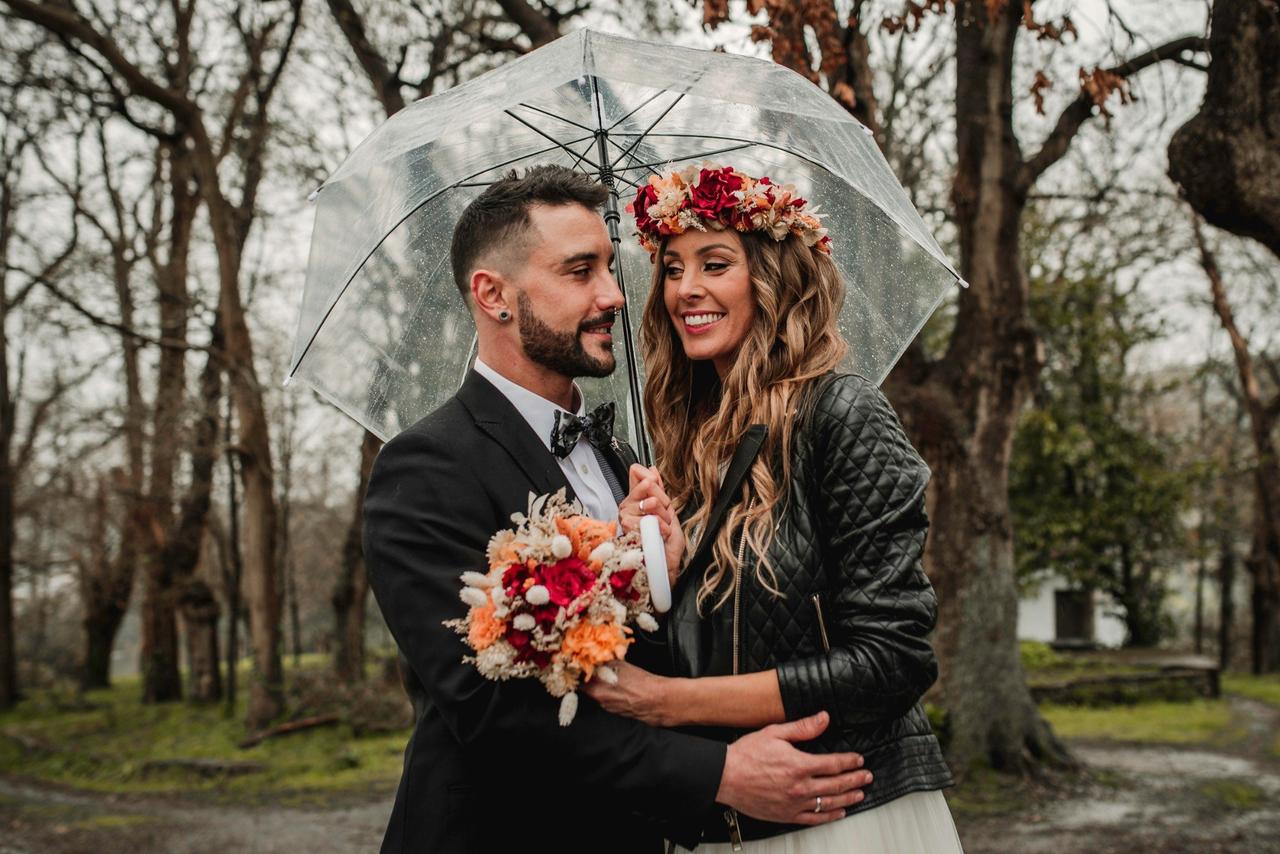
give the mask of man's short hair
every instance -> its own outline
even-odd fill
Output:
[[[522,177],[514,169],[491,185],[466,207],[454,229],[451,248],[451,263],[456,285],[465,302],[470,290],[470,276],[478,261],[493,247],[524,241],[530,226],[529,209],[534,204],[560,205],[578,204],[593,210],[599,209],[607,199],[608,189],[588,175],[559,165],[540,165],[529,168]]]

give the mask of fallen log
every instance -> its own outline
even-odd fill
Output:
[[[339,723],[340,716],[336,712],[287,722],[251,735],[239,743],[239,748],[246,749],[255,746],[268,739],[277,736],[328,725]]]

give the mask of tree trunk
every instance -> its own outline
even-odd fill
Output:
[[[1219,628],[1219,669],[1225,672],[1231,668],[1233,655],[1235,562],[1236,558],[1229,531],[1225,529],[1220,533],[1218,577],[1220,590]]]
[[[1264,400],[1248,342],[1237,326],[1215,255],[1209,248],[1197,219],[1194,230],[1203,268],[1209,281],[1214,309],[1231,342],[1256,458],[1253,471],[1255,488],[1254,528],[1251,551],[1247,564],[1252,580],[1253,629],[1251,647],[1253,672],[1262,673],[1280,670],[1280,633],[1277,627],[1277,612],[1280,608],[1280,461],[1274,437],[1280,405],[1280,391],[1273,400]]]
[[[381,444],[377,437],[366,431],[361,444],[360,477],[355,497],[352,518],[344,545],[342,571],[331,599],[335,613],[336,641],[334,664],[337,677],[347,683],[363,681],[365,656],[364,636],[368,583],[362,548],[363,514],[363,501],[371,469]]]
[[[1067,761],[1067,754],[1040,716],[1026,684],[1016,634],[1018,601],[1007,480],[1015,423],[1030,395],[1040,366],[1038,343],[1027,314],[1027,286],[1018,244],[1026,195],[1019,187],[1023,163],[1012,128],[1012,68],[1021,8],[1010,4],[989,21],[982,3],[963,0],[957,6],[957,169],[952,195],[961,246],[961,271],[971,287],[960,292],[956,327],[946,356],[922,384],[892,387],[905,405],[905,425],[933,469],[932,524],[925,559],[939,599],[939,622],[935,640],[940,662],[940,687],[951,733],[949,759],[958,774],[984,762],[1005,770],[1030,770],[1037,760]]]
[[[109,552],[107,531],[110,513],[106,482],[100,478],[89,515],[90,530],[86,553],[79,554],[74,562],[78,565],[81,599],[84,614],[82,620],[84,649],[82,655],[81,686],[86,690],[110,687],[111,657],[115,639],[128,607],[134,575],[132,567],[126,565],[119,554],[113,559]],[[122,477],[122,473],[115,472],[116,478]]]
[[[1215,0],[1212,8],[1210,38],[1211,63],[1207,75],[1205,96],[1199,112],[1173,135],[1168,149],[1170,177],[1180,185],[1187,200],[1209,223],[1233,233],[1257,239],[1280,257],[1280,14],[1271,0]]]
[[[14,476],[12,452],[15,410],[8,374],[7,294],[0,292],[0,710],[11,708],[19,698],[16,662],[16,636],[14,620],[13,595],[14,561],[13,557],[15,530],[14,509]],[[8,223],[0,223],[6,233]],[[6,191],[5,202],[10,197]]]
[[[222,699],[222,687],[218,635],[219,618],[221,609],[212,591],[204,581],[192,578],[185,584],[181,599],[181,610],[185,627],[189,663],[188,700],[199,703],[213,703]]]

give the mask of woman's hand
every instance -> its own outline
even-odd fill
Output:
[[[673,685],[677,680],[656,675],[623,661],[619,661],[606,665],[618,679],[611,685],[597,675],[580,689],[609,712],[633,718],[653,726],[672,726],[680,724],[668,710],[668,700]]]
[[[646,467],[636,464],[629,469],[630,492],[619,506],[619,519],[624,531],[630,532],[638,529],[641,516],[652,515],[658,517],[660,530],[664,540],[669,576],[673,587],[678,576],[686,547],[686,541],[680,522],[662,485],[661,477],[656,467]]]

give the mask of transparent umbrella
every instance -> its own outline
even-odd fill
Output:
[[[476,79],[404,108],[375,129],[316,193],[316,218],[289,379],[298,378],[379,437],[387,439],[439,406],[456,390],[475,354],[475,326],[453,283],[449,252],[453,226],[468,202],[509,169],[554,162],[590,173],[612,190],[604,213],[617,254],[614,271],[626,297],[619,368],[611,378],[583,381],[589,399],[618,401],[620,431],[648,459],[641,407],[642,371],[635,334],[650,280],[650,260],[618,213],[650,174],[709,159],[792,184],[822,212],[834,242],[833,256],[848,286],[840,327],[851,346],[847,366],[879,383],[959,276],[910,202],[866,128],[811,82],[772,62],[579,30]]]

